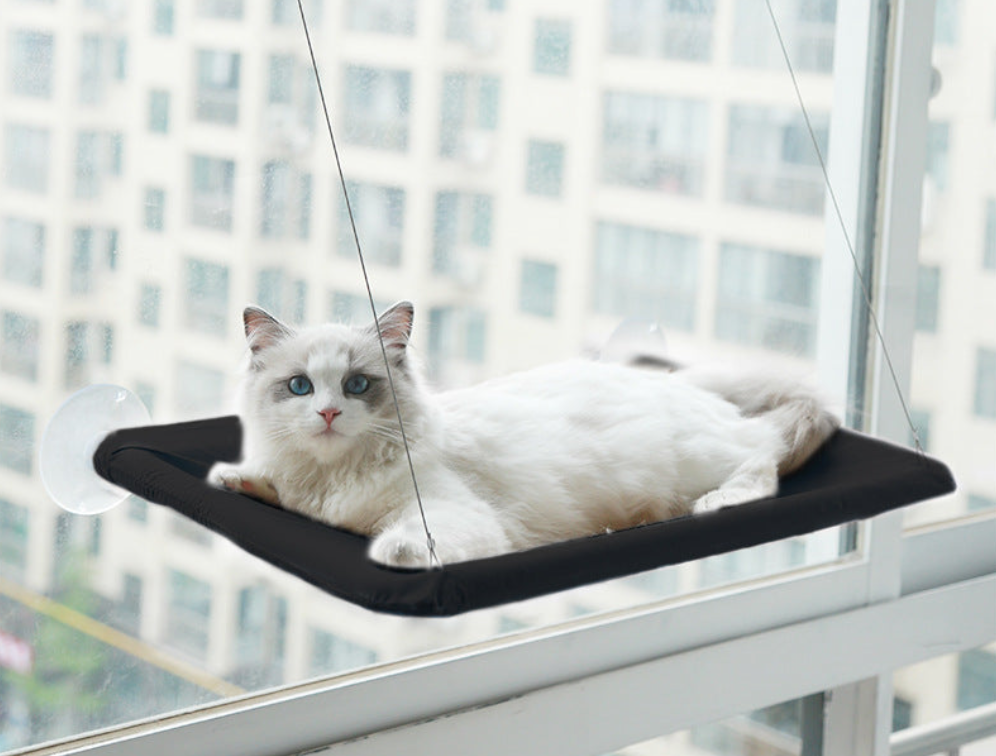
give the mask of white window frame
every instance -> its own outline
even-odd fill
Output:
[[[903,534],[901,511],[874,518],[860,529],[858,550],[836,561],[707,592],[670,599],[228,701],[73,740],[70,751],[103,756],[195,754],[265,756],[306,751],[325,754],[502,754],[579,756],[598,753],[818,691],[829,691],[820,751],[825,756],[884,756],[889,753],[893,669],[996,641],[996,517],[984,513]],[[908,396],[912,351],[918,236],[921,179],[924,171],[934,4],[923,0],[841,0],[838,6],[831,172],[846,226],[860,251],[875,242],[876,260],[873,286],[879,319],[901,388]],[[853,309],[855,290],[852,264],[829,201],[821,301],[836,303],[821,312],[819,349],[825,384],[845,396],[854,324],[837,316]],[[873,345],[868,369],[868,430],[881,437],[903,442],[907,424],[885,367]],[[862,100],[852,97],[883,70],[888,78],[886,116],[878,123],[874,89]],[[870,164],[880,124],[883,148],[881,175]],[[877,41],[887,19],[890,30],[887,52]],[[25,753],[55,753],[44,746]]]

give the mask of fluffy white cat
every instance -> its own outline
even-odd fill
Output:
[[[402,301],[366,328],[332,324],[295,330],[257,308],[246,308],[243,320],[251,354],[243,385],[244,462],[216,466],[210,478],[217,484],[371,537],[370,558],[392,566],[427,567],[430,557],[378,335],[383,338],[426,517],[440,561],[446,563],[482,557],[687,514],[704,512],[775,494],[779,475],[799,468],[839,425],[812,390],[777,373],[734,374],[690,368],[673,372],[589,361],[556,364],[492,380],[472,388],[436,393],[427,392],[408,346],[413,320],[413,305]]]

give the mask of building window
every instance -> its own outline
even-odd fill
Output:
[[[176,516],[170,512],[169,523],[170,521],[170,531],[175,535],[193,544],[203,547],[210,547],[213,541],[212,536],[212,532],[198,523],[186,517]]]
[[[482,283],[487,250],[491,247],[493,204],[491,196],[482,194],[451,192],[447,191],[436,194],[434,229],[433,261],[432,266],[435,273],[452,276],[470,285]]]
[[[925,410],[911,409],[910,416],[913,426],[916,430],[916,435],[910,428],[908,443],[909,447],[915,447],[917,438],[919,439],[921,449],[927,453],[930,449],[931,421],[931,413]]]
[[[716,336],[721,339],[802,356],[812,356],[815,350],[819,261],[808,256],[733,244],[723,244],[720,253],[716,314]]]
[[[433,371],[436,375],[444,374],[449,362],[481,364],[485,361],[486,349],[487,316],[483,310],[471,307],[441,307],[431,309],[429,315],[428,355]]]
[[[497,39],[497,28],[499,21],[499,14],[504,11],[504,0],[447,0],[445,11],[445,28],[444,33],[447,40],[466,43],[476,51],[485,53],[494,51]]]
[[[70,389],[81,387],[87,383],[90,354],[89,337],[90,333],[89,324],[81,321],[75,321],[67,324],[66,329],[65,377],[65,388]]]
[[[941,269],[937,266],[919,265],[918,270],[915,316],[915,326],[917,330],[928,332],[936,332],[938,325],[938,321]]]
[[[329,321],[355,325],[371,323],[373,319],[369,300],[366,295],[354,294],[343,292],[332,292],[329,301]],[[378,313],[382,313],[391,306],[391,302],[379,301],[375,300],[374,305]]]
[[[160,323],[160,308],[162,296],[162,287],[153,284],[141,283],[139,293],[139,303],[138,322],[149,327],[159,327]]]
[[[983,256],[983,269],[990,271],[996,271],[996,200],[987,198],[985,208],[985,222]]]
[[[149,506],[147,502],[135,496],[128,497],[127,515],[129,519],[135,522],[144,524],[148,522],[148,516]]]
[[[168,609],[166,614],[165,641],[176,648],[202,661],[206,659],[209,642],[212,589],[210,584],[176,570],[170,570],[168,586]]]
[[[778,19],[793,67],[798,71],[829,74],[833,69],[836,13],[837,0],[772,0],[772,8]],[[770,19],[766,13],[757,13],[757,7],[752,0],[736,0],[736,9],[733,27],[732,58],[735,65],[751,68],[780,69],[784,67],[784,59],[780,46],[771,33]]]
[[[650,320],[666,327],[690,330],[694,327],[699,240],[694,237],[652,229],[611,223],[599,223],[597,228],[594,278],[593,305],[595,312],[616,317]]]
[[[275,238],[282,238],[286,233],[289,205],[291,198],[291,178],[292,170],[290,164],[285,161],[270,161],[263,166],[262,177],[262,199],[260,235],[264,237]]]
[[[186,259],[184,326],[198,332],[218,336],[225,336],[228,327],[229,270],[226,266],[195,259]]]
[[[521,312],[548,318],[554,317],[556,308],[557,274],[558,270],[556,265],[543,262],[524,260],[521,265],[519,302]]]
[[[353,669],[369,665],[376,661],[377,656],[374,651],[358,644],[323,630],[312,628],[311,633],[309,668],[309,674],[316,676]]]
[[[122,81],[126,78],[127,68],[127,40],[123,38],[114,38],[88,33],[81,38],[81,52],[78,82],[78,97],[81,104],[92,105],[102,103],[105,97],[108,84],[117,81]]]
[[[106,178],[121,176],[123,169],[123,156],[124,146],[122,134],[115,132],[82,131],[78,133],[75,167],[75,197],[82,199],[93,199],[99,197],[103,190],[103,183]]]
[[[8,34],[8,60],[9,90],[12,94],[40,98],[50,98],[52,93],[52,70],[54,47],[53,34],[30,30],[11,30]]]
[[[264,586],[250,586],[239,591],[238,597],[235,645],[235,656],[237,668],[235,679],[248,683],[254,688],[267,684],[277,684],[282,678],[282,668],[285,656],[288,613],[286,598],[275,595]]]
[[[9,311],[3,311],[0,335],[0,371],[31,381],[37,381],[38,374],[40,321],[36,318],[29,317]]]
[[[981,348],[977,351],[976,366],[976,379],[975,384],[974,407],[975,414],[983,418],[996,419],[996,350]]]
[[[966,505],[968,512],[976,512],[996,509],[996,499],[978,494],[969,494],[967,497],[967,503]]]
[[[262,308],[279,319],[294,323],[302,323],[305,318],[307,295],[307,283],[301,279],[292,279],[282,268],[265,268],[259,272],[257,282],[257,301]]]
[[[299,178],[298,200],[297,207],[298,216],[297,219],[297,236],[301,239],[308,239],[310,236],[313,185],[312,174],[302,174]]]
[[[197,82],[194,111],[196,119],[206,122],[229,125],[234,125],[238,122],[241,57],[239,53],[215,50],[197,50]]]
[[[176,379],[177,390],[175,408],[178,415],[189,418],[210,416],[222,410],[225,405],[225,374],[221,371],[201,365],[182,361],[177,364]]]
[[[526,189],[527,193],[540,196],[557,197],[561,196],[563,179],[565,149],[562,143],[531,140],[528,145],[526,176]]]
[[[0,573],[18,581],[23,581],[27,567],[28,549],[29,509],[0,498],[0,568]]]
[[[160,188],[152,187],[147,187],[145,191],[143,208],[144,214],[144,228],[149,231],[158,232],[163,232],[165,225],[165,190]]]
[[[293,88],[294,76],[297,65],[295,55],[271,55],[269,59],[268,72],[268,94],[267,101],[272,104],[291,104],[293,100]]]
[[[307,239],[310,231],[311,195],[311,174],[297,174],[289,162],[283,161],[271,161],[263,165],[262,176],[260,226],[261,237],[275,239],[284,238],[293,233],[299,238]]]
[[[728,145],[725,172],[725,196],[728,201],[786,211],[814,215],[822,213],[825,193],[824,180],[805,120],[797,111],[774,107],[734,105],[730,107]],[[828,131],[828,116],[824,113],[809,113],[823,157],[827,157]]]
[[[958,663],[957,704],[959,710],[966,710],[996,702],[996,654],[986,649],[973,649],[959,654]]]
[[[4,181],[7,187],[44,195],[48,188],[50,141],[48,129],[7,123],[4,130]]]
[[[299,8],[296,0],[272,0],[271,18],[273,25],[283,26],[300,24]],[[320,25],[323,17],[323,0],[304,0],[304,7],[309,26],[314,27]]]
[[[243,0],[198,0],[197,5],[197,13],[199,17],[231,20],[240,20],[243,16]]]
[[[715,0],[699,0],[692,2],[669,0],[610,0],[609,11],[607,48],[612,54],[691,61],[706,61],[710,59],[715,9]]]
[[[344,138],[348,143],[388,150],[403,151],[407,149],[409,134],[409,120],[411,88],[411,75],[409,71],[352,66],[346,66],[344,74]]]
[[[124,573],[122,581],[122,592],[120,601],[116,609],[116,618],[124,630],[137,635],[141,625],[141,618],[143,587],[142,579],[134,574]]]
[[[191,224],[204,227],[227,231],[231,231],[233,218],[235,163],[231,160],[195,155],[192,160]]]
[[[354,218],[365,258],[368,262],[396,267],[401,264],[405,211],[405,192],[402,188],[355,182],[348,182],[347,189]],[[345,202],[339,202],[337,233],[338,242],[337,247],[340,256],[353,258],[357,253]]]
[[[150,415],[154,415],[156,403],[156,390],[154,386],[146,382],[141,381],[137,381],[135,385],[135,393],[148,410]]]
[[[927,141],[926,174],[933,182],[936,189],[943,192],[947,188],[949,176],[950,124],[945,122],[933,122],[928,125]]]
[[[462,158],[472,163],[484,163],[490,157],[494,132],[497,127],[500,102],[500,80],[497,76],[460,73],[450,73],[443,76],[441,110],[439,129],[440,139],[440,155],[444,157]]]
[[[95,278],[99,273],[113,271],[117,266],[118,242],[118,231],[112,228],[82,227],[73,230],[73,250],[70,262],[69,288],[71,294],[85,294],[93,291]]]
[[[416,12],[414,0],[349,0],[346,9],[346,27],[355,31],[411,36],[415,34]]]
[[[934,38],[934,44],[952,47],[956,45],[958,41],[959,11],[959,0],[937,0],[935,7]]]
[[[160,90],[152,90],[149,94],[149,102],[148,127],[151,132],[166,134],[169,130],[170,100],[170,95],[168,91]]]
[[[0,466],[29,476],[32,471],[32,453],[35,448],[34,427],[34,415],[29,412],[4,404],[0,404]]]
[[[570,72],[571,45],[572,29],[570,20],[537,19],[535,26],[533,69],[535,73],[560,76],[567,76]]]
[[[893,698],[892,731],[895,732],[912,727],[914,708],[913,703],[907,699],[897,696]]]
[[[678,194],[699,195],[703,191],[705,155],[707,147],[708,104],[697,100],[616,92],[605,94],[602,163],[602,179],[607,183]]]
[[[5,218],[3,224],[4,229],[2,270],[3,280],[37,288],[42,286],[45,248],[45,227],[38,223],[15,218]]]
[[[168,36],[173,34],[175,22],[175,4],[174,0],[155,0],[153,15],[153,32],[158,35]]]

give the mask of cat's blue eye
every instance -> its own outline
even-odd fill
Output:
[[[306,395],[312,392],[313,386],[309,378],[303,375],[292,376],[288,383],[288,387],[291,392],[296,395]]]
[[[344,384],[344,389],[346,393],[356,395],[363,394],[370,387],[370,382],[368,378],[360,373],[349,377]]]

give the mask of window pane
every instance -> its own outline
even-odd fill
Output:
[[[694,61],[708,61],[712,54],[712,39],[714,31],[715,0],[695,0],[675,3],[668,0],[611,0],[608,11],[607,48],[613,54],[639,57]]]
[[[8,34],[8,71],[10,92],[29,97],[50,98],[52,93],[52,74],[54,39],[52,34],[33,30],[12,29]]]
[[[453,620],[441,634],[420,621],[368,618],[261,561],[241,557],[198,527],[136,499],[102,516],[99,530],[70,516],[58,528],[34,463],[45,422],[71,391],[91,383],[119,383],[138,393],[158,424],[233,412],[246,345],[241,310],[254,303],[295,327],[335,321],[369,324],[370,309],[294,0],[116,3],[121,19],[107,26],[92,2],[69,14],[70,3],[14,3],[1,17],[0,168],[0,484],[0,559],[22,585],[152,646],[156,665],[73,628],[55,628],[29,606],[0,599],[0,626],[27,626],[37,665],[22,686],[0,682],[0,699],[28,713],[15,748],[229,696],[474,640],[836,559],[842,538],[837,529]],[[414,343],[435,392],[460,387],[516,369],[593,354],[627,319],[657,322],[676,361],[711,352],[813,373],[817,321],[828,304],[817,301],[825,235],[820,171],[763,14],[745,0],[610,0],[529,11],[502,0],[305,2],[377,311],[403,298],[416,303]],[[824,148],[831,117],[834,2],[773,0]],[[922,262],[938,268],[936,332],[920,331],[918,340],[945,337],[966,319],[949,316],[961,279],[986,280],[986,201],[996,199],[993,185],[958,226],[973,238],[942,246],[971,255],[974,273],[955,274],[939,254]],[[984,432],[987,379],[985,350],[996,350],[982,335],[955,360],[933,360],[968,371],[952,394]],[[959,186],[961,124],[951,113],[937,113],[931,164],[951,192]],[[931,451],[950,445],[948,421],[931,392],[916,387],[913,405],[929,422]],[[968,504],[983,512],[996,495],[984,476],[963,486]],[[55,704],[45,707],[30,692],[36,683]],[[933,307],[931,281],[924,282],[924,313]],[[84,685],[63,670],[79,664]]]
[[[571,40],[571,22],[564,20],[538,19],[536,23],[535,34],[534,59],[533,68],[536,73],[564,76],[570,74]]]
[[[977,135],[993,127],[993,112],[974,108],[962,87],[979,86],[992,93],[992,82],[980,83],[972,74],[976,66],[991,71],[990,52],[996,42],[996,32],[984,23],[985,14],[970,3],[942,0],[937,3],[933,63],[940,76],[941,88],[930,102],[918,272],[915,294],[916,306],[910,405],[930,417],[930,452],[950,466],[960,489],[949,496],[907,508],[905,521],[908,526],[985,511],[978,503],[996,499],[996,335],[992,325],[996,320],[996,194],[972,149]]]

